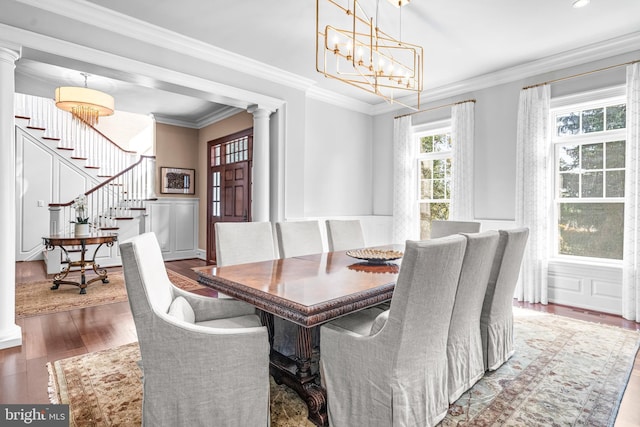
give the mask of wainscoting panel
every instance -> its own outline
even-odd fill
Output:
[[[145,223],[145,230],[154,232],[158,239],[165,260],[171,260],[195,258],[198,256],[198,208],[199,200],[188,198],[161,198],[147,204],[147,217]]]
[[[622,264],[603,264],[569,261],[571,260],[552,260],[549,264],[549,286],[548,293],[550,302],[614,314],[621,314],[622,296]]]
[[[548,278],[549,282],[549,287],[554,289],[557,293],[563,292],[567,294],[567,295],[573,293],[578,295],[583,293],[583,280],[575,277],[569,276],[565,276],[557,274],[549,274]]]
[[[600,280],[592,280],[591,287],[593,296],[605,298],[611,298],[618,301],[621,301],[622,295],[622,288],[620,284],[615,282]]]
[[[48,235],[50,229],[48,203],[60,203],[68,202],[98,183],[91,175],[87,173],[71,159],[59,156],[55,146],[55,142],[44,143],[19,127],[16,127],[16,208],[17,236],[16,261],[23,261],[43,259],[43,236]]]
[[[158,201],[155,201],[147,205],[148,219],[148,231],[154,232],[158,241],[163,254],[170,253],[170,241],[172,233],[170,226],[174,221],[172,217],[172,206],[170,203]]]

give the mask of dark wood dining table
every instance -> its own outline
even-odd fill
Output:
[[[399,271],[399,260],[393,262],[377,265],[348,256],[345,250],[276,260],[219,267],[211,266],[194,268],[200,283],[235,298],[252,304],[260,310],[262,322],[268,329],[271,347],[270,364],[270,373],[278,383],[284,383],[296,391],[305,402],[309,410],[309,419],[318,426],[328,426],[326,407],[326,392],[321,386],[318,365],[320,355],[319,340],[319,325],[341,316],[390,300]],[[274,315],[296,324],[295,354],[287,356],[275,350],[273,345],[274,331]],[[384,250],[404,250],[400,245],[375,247]]]

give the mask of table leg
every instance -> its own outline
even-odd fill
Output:
[[[266,327],[268,332],[268,336],[270,345],[270,348],[273,348],[274,338],[274,321],[273,314],[267,312],[262,310],[259,310],[260,317],[262,325]]]
[[[79,288],[80,286],[80,294],[86,294],[86,288],[87,286],[85,272],[85,259],[86,245],[84,240],[82,240],[81,243],[80,262],[81,282]]]
[[[107,276],[107,270],[99,266],[95,261],[97,254],[99,250],[103,245],[101,242],[94,251],[92,259],[84,261],[86,264],[91,265],[94,272],[98,276],[92,279],[87,283],[89,284],[98,280],[101,280],[105,284],[109,283]],[[112,244],[107,244],[108,247],[112,246]]]
[[[298,325],[298,334],[296,342],[296,356],[298,367],[297,377],[301,380],[303,392],[301,396],[307,404],[309,412],[309,419],[317,425],[322,426],[328,425],[326,409],[326,391],[316,382],[319,378],[312,368],[314,351],[313,350],[313,332],[315,328],[306,328]],[[313,381],[304,381],[311,378],[315,379]]]
[[[319,376],[313,363],[318,363],[314,358],[313,334],[319,332],[316,328],[307,328],[297,325],[295,353],[292,357],[287,357],[272,349],[271,356],[270,372],[278,384],[284,383],[297,392],[300,397],[304,400],[308,408],[309,420],[318,426],[328,426],[328,420],[326,410],[326,391],[319,385]]]
[[[67,250],[62,246],[60,246],[61,250],[64,252],[67,265],[62,271],[54,276],[53,285],[50,289],[53,290],[57,290],[62,283],[68,283],[64,280],[70,271],[72,264],[70,257]]]

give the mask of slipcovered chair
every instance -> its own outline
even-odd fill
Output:
[[[472,234],[463,234],[467,239],[465,252],[450,325],[447,346],[448,370],[448,385],[449,403],[455,402],[462,394],[473,386],[477,381],[483,377],[485,371],[483,358],[482,341],[480,330],[480,320],[484,298],[499,237],[499,233],[494,230],[482,233]]]
[[[215,226],[216,262],[216,266],[222,266],[271,260],[276,258],[276,253],[272,226],[270,222],[217,222]]]
[[[329,251],[331,252],[352,249],[365,248],[365,243],[364,236],[360,220],[326,220],[327,235]]]
[[[148,426],[173,426],[218,425],[243,427],[269,425],[269,342],[266,328],[261,326],[252,306],[238,300],[222,300],[198,295],[181,290],[169,281],[158,243],[154,233],[146,233],[122,242],[120,248],[127,293],[137,332],[142,359],[143,379],[142,424]]]
[[[215,226],[216,265],[221,267],[229,265],[257,262],[275,259],[276,255],[274,243],[273,230],[270,222],[217,222]],[[222,293],[218,292],[218,298],[231,298]]]
[[[518,280],[525,247],[527,242],[529,231],[528,227],[508,230],[499,230],[500,235],[484,299],[481,317],[481,332],[483,344],[483,354],[485,369],[492,371],[497,369],[513,355],[513,301],[515,289]]]
[[[438,238],[459,233],[477,233],[480,231],[481,223],[472,221],[459,221],[437,220],[432,220],[430,238]]]
[[[465,236],[457,235],[435,240],[408,241],[389,310],[378,313],[378,307],[357,312],[335,320],[321,327],[321,376],[326,388],[329,424],[333,427],[374,426],[384,427],[395,426],[433,426],[445,417],[448,409],[447,380],[447,338],[466,242]]]
[[[277,259],[272,224],[268,222],[220,222],[215,224],[216,236],[216,265],[221,267],[231,265],[272,260]],[[295,347],[296,325],[280,317],[274,316],[273,331],[273,348],[283,354],[290,355],[295,352]],[[231,298],[224,294],[218,293],[218,298]]]
[[[323,251],[323,244],[318,221],[293,221],[291,222],[280,222],[276,223],[276,232],[281,255],[283,258],[287,258],[322,253]]]

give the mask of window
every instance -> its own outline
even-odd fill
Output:
[[[431,224],[432,219],[446,220],[449,216],[450,191],[452,156],[451,125],[440,123],[440,127],[430,130],[416,131],[415,140],[418,147],[417,161],[418,165],[418,200],[420,212],[420,238],[425,239],[430,236]]]
[[[553,141],[555,156],[555,221],[557,228],[556,255],[621,260],[623,255],[626,121],[626,106],[623,96],[552,109]]]

